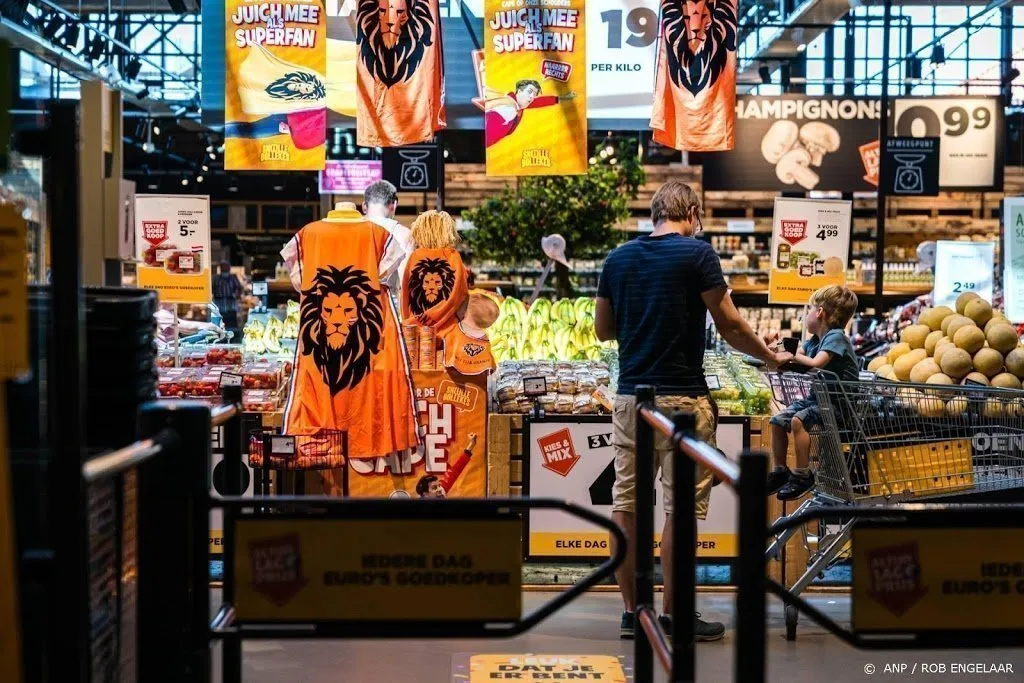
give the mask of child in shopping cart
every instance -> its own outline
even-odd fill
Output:
[[[792,364],[810,369],[821,369],[834,374],[842,381],[857,381],[859,376],[859,364],[849,337],[844,332],[858,305],[857,296],[846,286],[832,285],[817,290],[810,299],[804,321],[804,328],[811,336],[797,353]],[[814,396],[810,395],[794,402],[771,419],[772,445],[774,468],[768,476],[767,495],[775,494],[782,501],[797,499],[812,489],[816,482],[809,466],[809,456],[811,444],[811,430],[822,422],[819,407]],[[792,471],[785,465],[790,433],[792,433],[797,467]],[[765,339],[769,345],[778,344],[778,339]]]

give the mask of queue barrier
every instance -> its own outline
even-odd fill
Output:
[[[766,681],[766,593],[772,594],[854,648],[869,650],[886,650],[1019,647],[1024,643],[1024,565],[1020,549],[1024,547],[1024,504],[906,504],[888,507],[841,506],[804,508],[768,526],[764,491],[768,468],[765,454],[744,451],[738,464],[692,436],[696,418],[682,413],[669,418],[656,409],[654,388],[643,385],[636,390],[637,511],[636,516],[636,585],[638,629],[635,644],[636,683],[652,683],[655,654],[672,683],[695,681],[693,618],[696,586],[696,526],[692,521],[697,466],[705,468],[739,494],[739,541],[734,658],[735,680],[750,683]],[[859,520],[851,535],[854,561],[851,629],[847,629],[792,591],[766,577],[766,543],[810,522],[837,518]],[[658,622],[653,602],[653,564],[655,460],[654,435],[656,430],[673,443],[674,490],[672,572],[675,596],[671,643]],[[924,585],[925,570],[934,585]],[[681,508],[686,519],[675,518]]]
[[[86,461],[80,474],[89,499],[89,587],[85,599],[91,607],[87,672],[77,680],[209,683],[212,679],[211,645],[221,642],[221,681],[234,683],[242,681],[242,642],[247,639],[334,638],[506,638],[524,633],[614,573],[625,557],[626,537],[615,523],[582,507],[554,499],[377,500],[306,496],[242,497],[244,436],[240,386],[222,386],[222,407],[198,402],[156,402],[142,408],[142,441]],[[522,612],[521,514],[532,509],[560,510],[603,528],[611,535],[616,550],[583,580],[523,617]],[[211,611],[209,583],[209,512],[216,507],[223,509],[223,602]],[[216,442],[223,455],[223,497],[211,497],[209,484],[212,444]]]

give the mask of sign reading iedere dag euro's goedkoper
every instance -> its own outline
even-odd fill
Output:
[[[515,519],[471,520],[429,519],[415,520],[303,519],[244,519],[237,521],[235,543],[236,611],[240,622],[399,621],[517,621],[521,615],[521,523]]]
[[[478,104],[484,109],[487,175],[499,176],[584,174],[587,170],[586,59],[584,0],[485,0],[485,82],[483,102]]]
[[[278,0],[270,2],[226,0],[225,91],[225,169],[230,170],[322,170],[325,162],[327,88],[326,80],[327,52],[326,17],[322,0]]]

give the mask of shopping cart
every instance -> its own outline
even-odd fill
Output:
[[[823,423],[811,430],[810,464],[816,478],[815,490],[792,515],[818,508],[836,508],[836,518],[842,519],[842,506],[889,505],[1020,488],[1024,488],[1024,392],[979,385],[910,384],[884,380],[844,381],[824,370],[805,374],[779,373],[769,376],[776,401],[786,404],[811,395],[817,400]],[[805,572],[789,590],[796,595],[846,554],[854,520],[849,520],[819,537]],[[780,559],[782,549],[798,529],[789,530],[776,537],[767,550],[768,559]],[[786,606],[786,638],[796,639],[797,610]],[[810,539],[804,527],[804,542],[810,551]]]

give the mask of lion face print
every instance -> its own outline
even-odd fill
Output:
[[[434,44],[436,27],[429,0],[359,0],[358,11],[357,42],[362,63],[374,79],[389,88],[411,78],[424,58],[426,48]]]
[[[310,287],[302,292],[302,301],[300,305],[300,337],[303,355],[311,355],[318,371],[333,396],[342,390],[354,388],[369,374],[373,357],[382,350],[384,316],[381,291],[373,286],[367,272],[351,267],[340,269],[327,267],[318,269]]]
[[[455,273],[450,264],[444,258],[425,258],[416,263],[410,274],[409,285],[410,308],[415,315],[420,315],[439,303],[446,300],[451,296],[455,283]]]
[[[662,31],[666,41],[666,51],[669,75],[675,85],[685,89],[695,95],[715,84],[727,65],[728,53],[737,51],[737,19],[736,0],[662,0]]]

